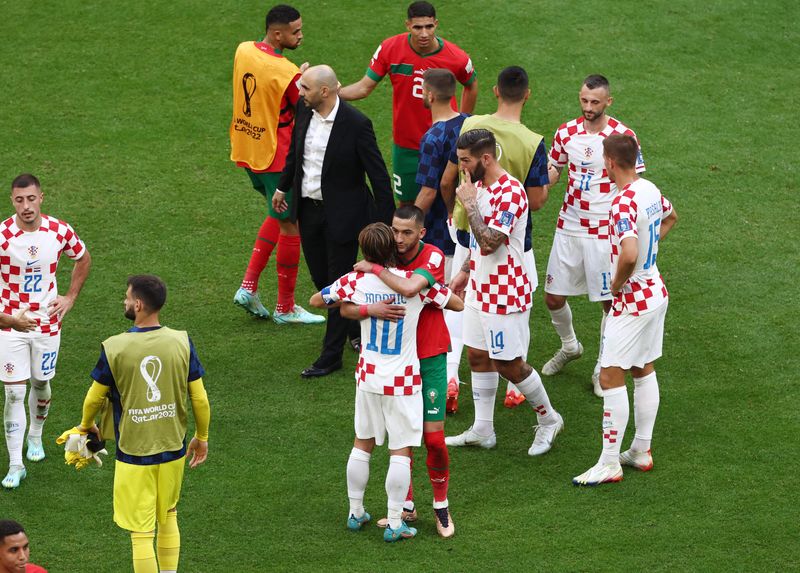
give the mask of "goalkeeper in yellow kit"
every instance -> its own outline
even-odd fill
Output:
[[[177,570],[180,546],[176,507],[180,494],[186,455],[191,454],[190,468],[193,468],[207,460],[210,407],[202,379],[204,371],[186,332],[173,330],[159,324],[159,312],[166,299],[166,286],[160,278],[152,275],[137,275],[129,278],[125,302],[125,316],[135,322],[129,331],[109,338],[103,342],[100,357],[91,375],[93,383],[84,401],[82,420],[76,430],[82,433],[99,431],[93,422],[107,396],[112,404],[115,436],[117,445],[113,499],[114,505],[114,521],[122,528],[131,531],[134,573],[167,572]],[[191,401],[197,430],[187,447],[185,438],[187,430],[187,396]],[[153,545],[157,521],[158,525],[157,547],[158,565]]]

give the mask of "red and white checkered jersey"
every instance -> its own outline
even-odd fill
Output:
[[[42,214],[41,226],[37,231],[25,232],[17,226],[14,216],[0,223],[0,303],[4,314],[15,314],[19,308],[26,308],[37,323],[37,328],[30,334],[48,334],[52,336],[59,334],[61,322],[55,319],[51,323],[48,313],[48,306],[57,296],[56,270],[62,252],[75,261],[80,259],[86,251],[84,244],[68,223]]]
[[[393,291],[375,275],[351,272],[320,292],[327,305],[340,301],[345,301],[357,304],[369,304],[392,298],[395,304],[404,305],[406,309],[405,317],[395,322],[371,317],[360,321],[362,348],[355,374],[356,383],[361,390],[391,396],[416,394],[421,388],[421,378],[417,353],[416,337],[419,316],[425,304],[431,304],[443,309],[451,296],[451,291],[438,283],[429,288],[423,289],[418,296],[407,298]],[[413,272],[388,269],[399,276],[410,277]]]
[[[487,188],[480,182],[476,183],[478,209],[488,227],[506,235],[508,239],[493,253],[483,253],[476,241],[474,235],[470,235],[470,278],[465,304],[478,310],[493,314],[511,314],[527,310],[532,305],[532,288],[523,261],[525,234],[529,208],[525,190],[519,181],[505,172],[498,180]]]
[[[550,164],[562,169],[568,164],[568,180],[563,203],[557,223],[557,231],[574,236],[591,237],[607,241],[608,217],[609,209],[617,191],[615,184],[611,182],[604,167],[603,152],[603,140],[610,135],[623,134],[636,137],[635,133],[616,119],[609,117],[607,126],[598,134],[589,134],[585,129],[583,116],[559,126],[555,134],[550,154]],[[636,172],[640,173],[646,171],[640,149],[637,157]]]
[[[666,302],[668,294],[665,284],[659,273],[656,262],[659,244],[661,221],[672,212],[672,205],[650,181],[640,178],[623,188],[613,201],[610,212],[611,222],[609,226],[611,249],[612,277],[616,274],[622,239],[634,236],[638,241],[638,258],[632,275],[612,302],[612,311],[615,317],[625,313],[636,316],[653,311]]]

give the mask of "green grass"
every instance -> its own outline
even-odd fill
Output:
[[[0,515],[22,520],[32,537],[33,559],[55,573],[130,571],[129,539],[111,520],[112,464],[78,473],[62,464],[54,437],[76,423],[101,340],[128,327],[122,315],[125,276],[142,271],[160,274],[171,287],[163,322],[190,331],[204,364],[213,413],[209,462],[187,474],[180,508],[182,571],[438,571],[791,570],[800,567],[795,476],[798,387],[797,195],[793,138],[798,88],[796,59],[798,6],[791,1],[631,2],[437,2],[442,34],[471,53],[481,82],[477,113],[493,112],[492,81],[505,65],[524,65],[534,85],[523,119],[550,142],[556,126],[578,114],[577,92],[583,76],[599,71],[610,77],[616,101],[610,112],[638,131],[650,177],[674,203],[681,219],[658,257],[671,297],[663,357],[657,365],[663,396],[654,445],[656,468],[650,475],[628,472],[620,485],[583,490],[569,484],[597,458],[601,403],[589,392],[600,310],[582,299],[572,301],[577,331],[588,356],[545,384],[567,424],[554,450],[540,460],[527,457],[534,417],[527,409],[497,411],[498,448],[493,451],[453,451],[450,499],[458,532],[448,543],[437,538],[429,510],[423,511],[418,540],[388,547],[374,528],[357,535],[346,532],[345,464],[352,440],[353,354],[345,354],[345,369],[325,379],[306,383],[297,374],[318,355],[322,327],[292,328],[250,319],[231,304],[264,211],[263,201],[228,158],[231,63],[237,42],[260,37],[266,4],[259,2],[18,2],[0,1],[3,34],[0,179],[7,183],[21,171],[34,171],[44,182],[46,212],[71,221],[93,253],[94,270],[65,326],[50,418],[45,431],[48,462],[29,466],[29,477],[17,492],[0,492]],[[380,39],[403,30],[405,2],[300,2],[306,39],[291,59],[332,64],[344,85],[359,79]],[[371,117],[386,159],[391,141],[390,89],[387,80],[357,106]],[[531,363],[540,368],[558,344],[539,296],[532,317]],[[562,182],[535,220],[534,245],[543,271],[563,190]],[[383,514],[386,452],[376,453],[366,503],[373,516]],[[473,419],[468,387],[447,433],[461,432]],[[415,480],[420,507],[426,509],[431,493],[419,455]],[[261,294],[274,303],[274,262],[262,281]],[[302,264],[297,297],[302,303],[314,290]],[[62,263],[60,281],[65,289],[71,265]]]

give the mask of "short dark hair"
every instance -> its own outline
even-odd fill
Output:
[[[383,222],[368,224],[359,234],[358,241],[364,258],[369,262],[380,264],[386,266],[394,266],[396,259],[396,245],[392,229]]]
[[[407,12],[407,16],[408,20],[418,17],[430,17],[435,18],[436,14],[434,6],[428,2],[424,1],[416,1],[409,5]]]
[[[26,188],[31,186],[35,186],[39,189],[41,189],[40,183],[37,177],[29,173],[24,173],[19,175],[12,181],[11,187],[12,191],[15,188]]]
[[[287,25],[299,19],[301,16],[298,10],[291,6],[283,4],[279,4],[269,10],[266,16],[266,28],[268,31],[270,27],[276,25]]]
[[[19,523],[15,521],[11,520],[0,520],[0,544],[4,543],[5,537],[18,534],[19,533],[25,533],[23,526]]]
[[[457,141],[456,145],[458,149],[467,149],[473,157],[478,157],[484,153],[489,153],[496,158],[496,140],[494,134],[490,131],[486,129],[474,129],[461,133]]]
[[[153,311],[158,311],[162,308],[166,301],[167,295],[167,286],[159,276],[143,274],[145,275],[135,275],[129,277],[127,283],[130,288],[133,295],[143,301],[148,310]]]
[[[596,74],[588,75],[582,84],[591,90],[599,88],[604,88],[608,91],[610,91],[610,85],[608,79],[602,75]]]
[[[393,217],[403,220],[412,220],[421,226],[425,226],[425,214],[420,208],[415,205],[403,205],[395,210]]]
[[[454,96],[456,91],[456,79],[454,75],[450,70],[439,68],[428,68],[423,74],[424,85],[434,94],[437,100],[448,100]]]
[[[620,134],[614,134],[603,139],[604,154],[615,161],[621,167],[627,169],[633,168],[636,164],[639,148],[636,139],[630,135]]]
[[[497,81],[497,85],[500,96],[505,100],[515,103],[523,101],[528,92],[529,84],[529,79],[527,73],[522,67],[516,66],[505,67],[499,74]]]

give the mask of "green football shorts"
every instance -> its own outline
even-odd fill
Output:
[[[419,160],[419,151],[417,150],[400,147],[393,143],[392,150],[393,184],[395,196],[399,201],[408,202],[413,202],[418,194],[419,190],[419,186],[416,182],[416,178]]]
[[[272,206],[272,198],[274,193],[277,188],[281,173],[277,172],[271,172],[257,173],[245,167],[245,170],[250,178],[254,189],[266,198],[268,215],[278,220],[289,220],[292,210],[293,193],[289,193],[285,195],[285,200],[289,207],[287,210],[282,213],[275,212]]]
[[[428,422],[445,420],[445,409],[447,394],[447,373],[446,352],[429,358],[420,359],[420,370],[422,381],[422,387],[424,410],[423,421]]]

